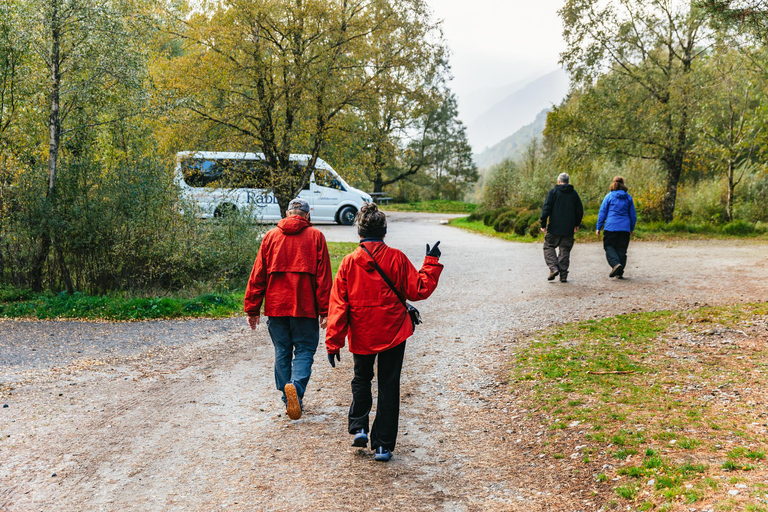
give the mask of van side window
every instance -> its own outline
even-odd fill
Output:
[[[202,159],[188,158],[181,161],[182,174],[185,182],[192,187],[225,188],[250,188],[259,189],[268,188],[270,175],[266,166],[261,160],[212,159]]]
[[[315,169],[315,182],[317,186],[332,188],[340,190],[345,190],[343,186],[337,178],[330,172],[326,170],[322,169]]]

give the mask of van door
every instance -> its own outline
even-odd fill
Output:
[[[341,190],[342,186],[338,179],[329,171],[322,169],[316,169],[314,172],[314,180],[310,185],[313,201],[313,219],[320,221],[326,221],[333,222],[341,200]]]

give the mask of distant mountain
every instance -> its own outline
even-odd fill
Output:
[[[523,79],[513,82],[502,87],[490,88],[481,89],[468,94],[463,94],[459,96],[459,108],[460,116],[466,125],[471,123],[493,106],[521,89],[536,79],[540,78],[540,75],[532,75]]]
[[[536,137],[541,138],[545,128],[547,115],[552,109],[546,108],[537,115],[534,122],[523,127],[513,134],[500,142],[478,154],[474,154],[474,160],[481,172],[491,166],[501,162],[506,159],[516,159],[522,156],[529,143]]]
[[[549,108],[563,100],[568,93],[568,78],[565,70],[558,70],[541,77],[506,97],[494,105],[469,124],[467,130],[469,140],[476,152],[481,152],[486,148],[498,142],[512,134],[530,122],[543,109]]]

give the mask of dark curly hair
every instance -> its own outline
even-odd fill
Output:
[[[356,214],[355,221],[358,227],[358,232],[360,236],[365,238],[370,237],[383,237],[387,231],[387,221],[385,213],[381,211],[375,203],[364,203],[359,212]]]

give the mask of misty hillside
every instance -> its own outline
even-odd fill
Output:
[[[468,94],[461,95],[459,99],[460,115],[465,124],[469,124],[475,120],[495,105],[526,86],[533,81],[541,77],[541,74],[535,74],[522,79],[518,80],[502,87],[488,88],[477,90]]]
[[[467,133],[471,144],[476,152],[480,152],[506,138],[534,120],[541,111],[561,102],[568,93],[568,78],[565,70],[558,70],[541,77],[508,96],[486,111],[476,119],[468,124]]]
[[[481,172],[485,169],[506,159],[516,159],[521,156],[530,142],[536,137],[541,138],[543,132],[546,124],[546,117],[551,108],[546,108],[537,115],[534,122],[523,127],[513,134],[500,142],[478,154],[474,154],[474,160]]]

